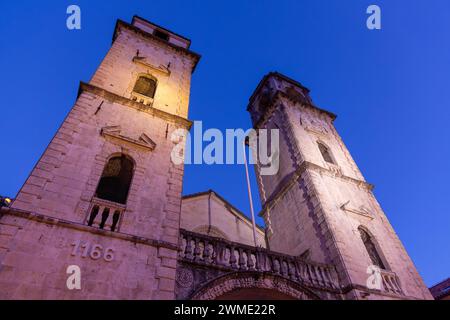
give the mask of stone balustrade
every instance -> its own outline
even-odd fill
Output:
[[[123,205],[113,202],[97,198],[93,198],[90,208],[89,213],[87,217],[86,224],[101,229],[113,231],[118,231],[119,227],[119,223],[122,216],[125,210],[125,205]]]
[[[333,266],[306,261],[300,258],[273,252],[261,247],[254,247],[188,231],[181,229],[180,231],[181,249],[179,254],[181,259],[192,263],[229,269],[231,271],[255,271],[272,273],[302,284],[329,289],[339,289],[339,285],[336,272]]]
[[[383,288],[382,286],[383,291],[390,293],[399,294],[399,295],[403,294],[398,277],[397,276],[394,272],[385,270],[380,270],[381,272],[381,276],[382,282]]]
[[[132,92],[131,96],[131,100],[141,103],[147,106],[152,106],[154,101],[153,98],[145,96],[145,95],[137,93],[138,92]]]

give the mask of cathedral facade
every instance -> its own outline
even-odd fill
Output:
[[[373,186],[367,183],[333,125],[335,115],[316,106],[309,96],[309,90],[298,82],[278,73],[269,73],[261,81],[250,98],[248,108],[255,129],[278,129],[280,133],[279,172],[274,175],[262,175],[259,165],[255,167],[266,228],[256,227],[254,240],[252,223],[245,215],[213,190],[182,196],[184,166],[170,161],[174,144],[173,133],[180,129],[189,130],[192,124],[188,117],[191,76],[201,57],[190,49],[190,40],[135,15],[130,23],[119,20],[115,27],[112,46],[89,82],[80,84],[76,102],[21,189],[11,206],[0,210],[0,299],[363,299],[432,299],[431,295],[372,192]],[[80,276],[81,287],[70,287],[71,269]]]

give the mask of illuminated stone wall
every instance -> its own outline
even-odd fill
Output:
[[[190,123],[187,119],[191,73],[199,57],[186,49],[169,44],[127,23],[119,22],[115,31],[115,41],[90,82],[81,84],[77,100],[18,194],[11,210],[3,213],[0,219],[0,298],[40,298],[173,299],[180,217],[183,166],[172,163],[171,155],[174,145],[170,137],[174,130],[190,128]],[[134,171],[126,205],[106,204],[111,207],[110,216],[117,209],[123,210],[115,233],[106,227],[102,230],[87,225],[95,198],[95,192],[105,165],[110,157],[124,153],[134,161]],[[151,107],[132,100],[131,92],[139,74],[149,74],[157,80],[157,88]],[[69,291],[66,286],[66,270],[69,265],[78,265],[81,269],[82,290]],[[95,247],[114,252],[114,260],[108,261],[92,253]],[[79,242],[78,252],[73,253],[75,240]],[[143,25],[147,22],[134,19],[133,23]],[[136,59],[138,49],[140,59]]]
[[[367,289],[367,267],[373,264],[363,243],[358,228],[363,228],[368,231],[385,266],[386,277],[398,278],[405,296],[417,298],[431,298],[430,294],[372,192],[372,185],[366,182],[336,130],[333,123],[335,116],[331,113],[315,106],[309,95],[309,91],[297,82],[280,74],[272,73],[265,77],[250,102],[249,109],[254,125],[258,128],[279,128],[281,141],[280,162],[285,169],[274,176],[261,176],[257,167],[259,187],[264,209],[263,213],[268,229],[268,240],[271,249],[292,255],[302,255],[316,261],[335,265],[347,297],[352,299],[371,298],[385,298],[396,297],[379,295]],[[319,149],[318,142],[327,147],[332,161],[327,162]]]

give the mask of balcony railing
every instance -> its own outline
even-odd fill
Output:
[[[154,99],[152,98],[141,94],[133,91],[131,94],[131,100],[138,102],[150,107],[151,105],[152,107],[153,103]]]
[[[300,258],[272,252],[264,248],[258,248],[228,241],[222,239],[191,232],[181,229],[180,231],[181,243],[180,258],[187,261],[204,265],[215,266],[231,270],[254,271],[266,272],[282,276],[303,284],[331,289],[338,289],[339,285],[336,272],[333,266],[315,263]]]
[[[117,203],[97,198],[93,198],[86,220],[86,224],[101,229],[113,231],[118,231],[120,224],[121,219],[123,214],[125,210],[125,206]]]
[[[381,270],[381,274],[383,289],[383,291],[390,293],[399,294],[403,294],[398,277],[397,276],[394,272],[385,270]]]

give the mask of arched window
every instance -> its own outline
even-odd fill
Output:
[[[156,80],[146,76],[140,76],[136,82],[133,91],[137,93],[145,96],[150,98],[154,98],[155,93],[157,85],[157,84]]]
[[[99,183],[95,195],[98,198],[111,201],[118,203],[125,204],[127,199],[128,194],[132,179],[134,166],[133,161],[123,154],[111,158],[106,165],[104,169]]]
[[[362,240],[370,258],[373,264],[377,266],[382,269],[385,269],[385,266],[381,258],[371,237],[367,231],[365,231],[362,227],[358,228]]]
[[[334,164],[334,161],[331,155],[331,153],[328,147],[323,144],[324,143],[318,142],[318,147],[321,153],[324,160],[329,163]]]

